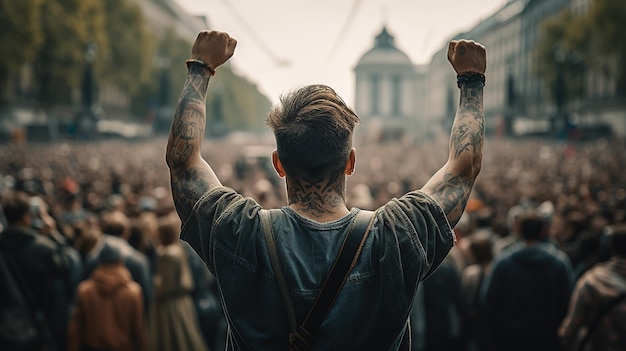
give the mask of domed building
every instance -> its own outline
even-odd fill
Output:
[[[361,57],[354,69],[356,78],[355,95],[355,110],[365,125],[374,126],[384,126],[385,131],[413,129],[417,128],[418,116],[418,95],[420,73],[409,57],[396,46],[394,38],[384,25],[382,29],[375,39],[374,46]]]

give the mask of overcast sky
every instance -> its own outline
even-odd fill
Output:
[[[308,84],[318,83],[330,85],[352,106],[354,99],[354,67],[362,55],[373,46],[374,38],[385,23],[396,41],[396,45],[408,55],[415,65],[428,63],[434,53],[446,45],[450,37],[473,26],[505,4],[506,0],[293,0],[175,0],[190,13],[207,15],[211,29],[226,31],[238,40],[238,47],[230,61],[236,71],[258,85],[259,89],[275,103],[281,93]]]

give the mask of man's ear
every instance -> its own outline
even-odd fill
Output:
[[[350,152],[349,157],[347,161],[346,166],[344,173],[347,175],[351,175],[354,173],[356,161],[356,152],[355,148],[352,148]]]
[[[272,162],[275,169],[277,173],[281,178],[284,177],[285,177],[286,173],[285,172],[282,164],[278,156],[277,150],[274,150],[272,153]]]

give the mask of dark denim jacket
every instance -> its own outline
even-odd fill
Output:
[[[314,350],[395,350],[399,346],[419,283],[441,263],[454,243],[455,237],[441,207],[426,194],[416,191],[390,201],[375,212],[376,219],[357,263],[319,331]],[[192,215],[184,222],[181,237],[191,245],[205,261],[217,279],[222,301],[229,324],[230,350],[287,350],[289,328],[286,314],[274,276],[262,230],[259,212],[262,208],[252,199],[243,197],[231,189],[222,187],[205,194],[196,204]],[[343,218],[329,223],[319,223],[303,217],[287,207],[271,218],[278,250],[298,321],[303,320],[334,260],[344,236],[359,210],[355,208]]]

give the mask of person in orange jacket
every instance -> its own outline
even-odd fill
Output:
[[[140,285],[132,280],[130,272],[122,263],[121,252],[112,246],[106,246],[101,253],[100,263],[88,279],[82,282],[78,288],[76,303],[69,326],[68,351],[101,350],[129,351],[146,350],[146,333],[142,292]]]

